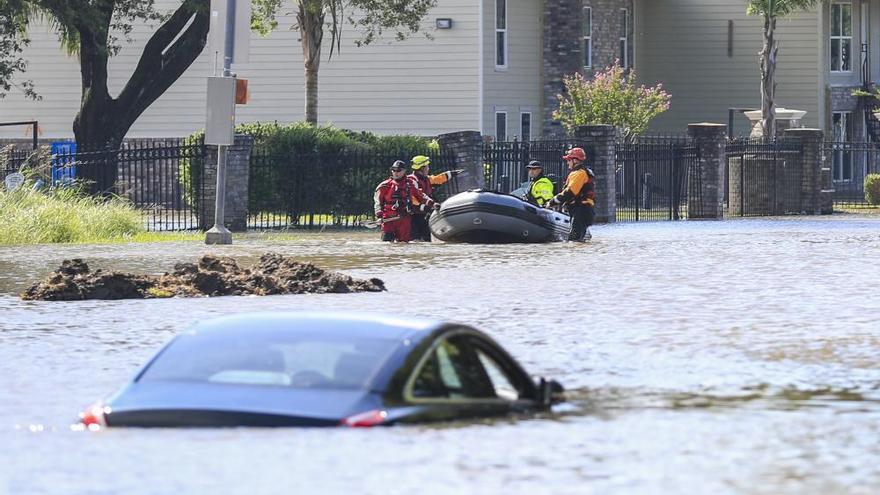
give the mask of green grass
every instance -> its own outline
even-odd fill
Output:
[[[12,245],[62,243],[80,243],[125,240],[145,234],[141,213],[122,199],[97,199],[82,194],[74,188],[64,189],[54,189],[47,192],[35,192],[26,187],[14,192],[0,192],[0,245]]]

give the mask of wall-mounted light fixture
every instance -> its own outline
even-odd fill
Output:
[[[453,22],[451,18],[437,18],[436,21],[436,28],[439,29],[451,29],[452,27]]]

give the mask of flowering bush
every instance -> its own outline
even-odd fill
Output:
[[[562,124],[569,133],[579,126],[601,124],[614,125],[621,128],[625,138],[641,134],[646,130],[650,121],[658,115],[669,109],[671,95],[663,90],[661,84],[650,88],[636,84],[636,71],[630,70],[627,74],[617,61],[613,66],[596,74],[592,80],[587,80],[580,74],[575,74],[564,79],[566,94],[557,96],[560,102],[559,109],[552,114]]]

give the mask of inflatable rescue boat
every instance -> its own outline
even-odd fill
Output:
[[[470,190],[451,197],[442,203],[441,208],[430,217],[429,226],[434,236],[443,241],[453,243],[539,243],[565,240],[570,230],[570,219],[568,215],[544,208],[539,208],[511,195],[482,190]]]

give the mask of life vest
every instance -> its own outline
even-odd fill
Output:
[[[582,165],[578,165],[568,175],[565,186],[560,196],[560,202],[567,204],[579,204],[595,206],[595,187],[594,176],[591,170]]]
[[[542,206],[553,198],[553,192],[554,186],[551,180],[545,176],[541,175],[530,182],[529,188],[525,198],[524,199],[528,202],[535,205]]]
[[[375,212],[381,212],[385,214],[408,215],[412,214],[415,209],[414,204],[414,200],[425,195],[419,189],[417,183],[407,176],[399,180],[395,180],[391,178],[384,180],[376,189],[374,200]]]
[[[433,186],[445,184],[447,182],[451,179],[452,173],[448,171],[435,175],[424,175],[416,173],[413,173],[407,176],[415,181],[422,192],[433,199]],[[415,204],[420,204],[417,200]]]

